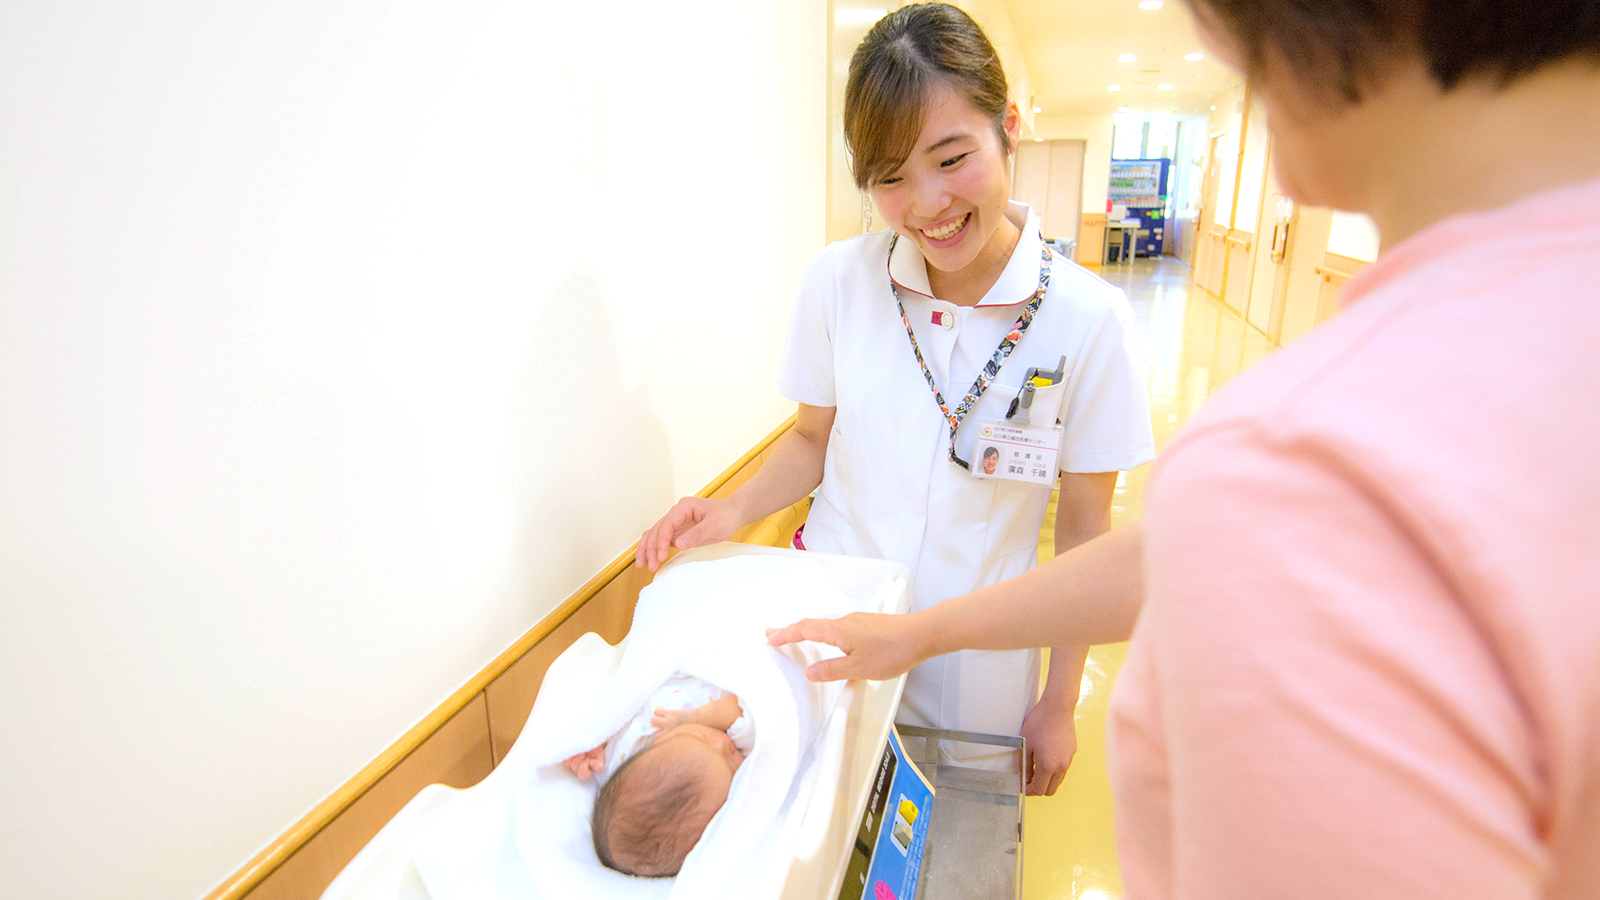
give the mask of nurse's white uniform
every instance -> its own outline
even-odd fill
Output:
[[[949,427],[918,365],[890,288],[893,278],[927,364],[950,408],[955,409],[1037,288],[1042,247],[1038,218],[1027,205],[1012,202],[1006,213],[1023,234],[999,280],[977,306],[965,308],[931,297],[924,259],[911,240],[900,240],[889,259],[891,230],[833,243],[811,260],[802,281],[777,382],[782,393],[794,402],[837,409],[826,455],[824,475],[805,527],[804,542],[808,550],[901,561],[913,571],[913,611],[1018,575],[1034,566],[1050,487],[974,477],[949,459]],[[1032,407],[1034,425],[1058,416],[1065,430],[1058,465],[1065,472],[1092,473],[1130,469],[1155,458],[1144,382],[1131,345],[1133,319],[1123,292],[1058,255],[1053,261],[1049,288],[1028,330],[958,430],[955,449],[970,463],[979,419],[1001,419],[1031,366],[1053,371],[1064,355],[1068,374],[1062,384],[1037,391]],[[910,672],[897,719],[905,724],[1014,735],[1037,697],[1041,654],[1037,651],[964,651],[930,660]]]

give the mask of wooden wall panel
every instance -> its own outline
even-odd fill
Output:
[[[1102,263],[1107,215],[1098,213],[1086,213],[1081,216],[1079,232],[1080,237],[1076,252],[1077,262],[1083,265],[1098,266]]]
[[[340,871],[390,819],[425,786],[435,783],[466,788],[482,780],[493,769],[486,703],[481,694],[420,745],[411,754],[246,895],[251,900],[315,900]]]
[[[1337,313],[1339,309],[1339,299],[1347,282],[1367,266],[1368,262],[1329,252],[1324,254],[1322,264],[1316,270],[1320,277],[1320,284],[1315,321],[1319,324]]]
[[[1225,290],[1223,282],[1226,266],[1226,258],[1225,231],[1208,229],[1202,239],[1208,243],[1207,265],[1202,286],[1214,296],[1221,298]]]
[[[1231,232],[1225,242],[1227,255],[1226,283],[1220,296],[1226,305],[1243,316],[1249,303],[1252,277],[1254,243],[1252,234],[1244,231]]]
[[[616,644],[626,636],[639,591],[651,581],[653,573],[630,567],[617,576],[598,593],[524,655],[485,689],[495,765],[502,761],[523,727],[534,703],[543,677],[550,664],[577,639],[587,632],[597,633],[609,643]]]

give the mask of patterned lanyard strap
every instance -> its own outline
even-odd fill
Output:
[[[895,298],[915,357],[941,411],[950,425],[950,459],[964,469],[971,469],[970,463],[960,458],[955,450],[955,437],[960,424],[988,387],[1015,346],[1026,332],[1048,289],[1052,258],[1049,246],[1045,245],[1042,251],[1038,289],[1025,301],[1022,313],[999,344],[958,407],[952,412],[946,403],[923,357],[894,280],[890,278],[891,290]],[[891,256],[900,235],[896,234],[891,239],[889,251]]]

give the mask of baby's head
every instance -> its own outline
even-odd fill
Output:
[[[725,732],[702,725],[685,724],[656,733],[650,745],[633,756],[616,771],[598,794],[591,823],[596,852],[604,865],[627,874],[652,877],[676,875],[686,857],[727,798],[733,775],[744,758]]]

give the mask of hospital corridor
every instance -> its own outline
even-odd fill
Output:
[[[1106,267],[1100,273],[1127,293],[1146,354],[1147,385],[1158,447],[1163,445],[1210,395],[1273,349],[1269,340],[1230,308],[1194,283],[1190,269],[1172,258],[1134,259],[1128,266]],[[1085,671],[1077,713],[1078,753],[1056,797],[1028,799],[1025,847],[1071,847],[1071,852],[1026,854],[1021,896],[1030,900],[1065,898],[1104,900],[1123,896],[1116,860],[1111,792],[1106,770],[1105,745],[1107,705],[1111,689],[1127,650],[1123,643],[1092,647]],[[1142,494],[1149,470],[1145,467],[1126,474],[1117,487],[1112,510],[1115,525],[1138,520],[1143,515]],[[1053,503],[1041,532],[1040,561],[1050,557],[1055,509]]]

